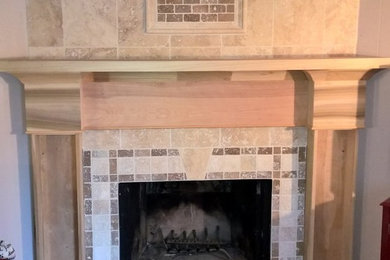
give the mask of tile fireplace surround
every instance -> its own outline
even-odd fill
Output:
[[[295,128],[228,128],[170,129],[87,131],[83,132],[83,169],[85,240],[86,259],[101,260],[119,260],[119,230],[118,183],[128,182],[178,181],[189,180],[254,179],[271,179],[273,184],[272,199],[271,259],[303,260],[304,202],[306,163],[306,128]]]

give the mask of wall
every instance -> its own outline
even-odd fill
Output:
[[[29,164],[28,141],[28,137],[24,134],[23,117],[23,107],[22,98],[23,90],[21,84],[11,76],[0,73],[0,168],[0,195],[1,201],[0,205],[1,209],[0,222],[0,240],[6,240],[14,246],[17,255],[17,259],[33,259],[33,229],[31,207],[30,170]],[[22,57],[27,54],[27,46],[25,24],[26,23],[24,1],[2,0],[0,4],[0,58]]]
[[[390,97],[390,71],[383,71],[368,82],[367,97],[366,123],[367,127],[359,132],[359,149],[356,203],[355,226],[354,259],[361,260],[380,259],[381,227],[382,212],[379,203],[390,196],[390,116],[389,118],[390,105],[389,101]],[[390,1],[386,0],[375,1],[367,0],[362,0],[359,21],[359,34],[357,50],[358,54],[390,57],[390,18],[388,15],[390,8]]]

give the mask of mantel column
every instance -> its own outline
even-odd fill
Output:
[[[308,126],[312,129],[308,136],[308,158],[305,223],[305,260],[352,260],[353,225],[355,190],[355,180],[357,149],[357,129],[364,127],[365,99],[365,88],[367,78],[373,74],[366,71],[308,71],[307,74],[310,81]]]

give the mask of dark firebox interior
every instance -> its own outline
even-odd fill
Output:
[[[120,235],[120,260],[126,260],[203,259],[212,259],[255,260],[270,259],[271,202],[272,180],[237,180],[233,181],[195,181],[173,182],[133,183],[119,183]],[[213,258],[218,252],[222,254]]]

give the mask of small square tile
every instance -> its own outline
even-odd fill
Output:
[[[109,178],[110,182],[117,182],[118,180],[118,175],[110,175]]]
[[[119,230],[119,215],[111,215],[111,230]]]
[[[299,152],[298,158],[299,156],[299,162],[306,162],[306,147],[299,147],[299,151],[298,154]]]
[[[256,148],[252,147],[247,147],[249,148],[241,148],[241,154],[255,155],[256,153]]]
[[[226,156],[227,155],[240,155],[240,148],[225,148],[224,152]]]
[[[224,172],[224,179],[239,179],[240,177],[240,173],[238,172]]]
[[[223,172],[209,172],[211,173],[207,173],[207,179],[212,180],[216,180],[223,179]]]
[[[289,211],[281,211],[279,212],[280,220],[280,226],[286,227],[297,226],[298,224],[298,217],[299,211],[293,211],[287,210]]]
[[[273,180],[272,183],[272,187],[273,185],[272,190],[272,194],[280,194],[280,181],[278,180]]]
[[[221,148],[214,148],[212,152],[212,155],[223,155],[224,154],[224,150]]]
[[[299,163],[298,178],[304,179],[305,177],[306,179],[306,164],[305,162],[301,162]]]
[[[119,205],[118,200],[111,200],[110,207],[111,214],[119,214]]]
[[[297,239],[297,228],[295,227],[280,227],[279,234],[279,241],[296,241]]]
[[[151,175],[149,174],[135,174],[134,176],[134,180],[137,182],[146,182],[151,181]]]
[[[109,156],[110,158],[114,158],[117,157],[117,151],[115,150],[109,150]]]
[[[296,256],[296,242],[279,242],[279,257],[289,257]]]
[[[305,206],[305,197],[303,195],[299,195],[298,198],[298,208],[296,209],[300,210],[304,210]]]
[[[85,260],[93,260],[93,248],[91,247],[86,247],[85,250]]]
[[[167,149],[152,149],[151,154],[153,156],[167,156]]]
[[[259,147],[258,150],[258,154],[268,155],[272,154],[272,147]]]
[[[296,179],[281,179],[280,182],[280,194],[287,195],[297,195],[298,193],[298,183]]]
[[[119,260],[120,256],[119,255],[119,247],[117,246],[112,246],[111,249],[111,260]],[[119,244],[119,235],[118,237],[118,246]]]
[[[93,248],[93,252],[94,256],[93,260],[109,260],[111,256],[111,250],[110,246],[106,245],[104,246],[94,246]]]
[[[118,181],[121,182],[133,182],[134,180],[134,175],[132,174],[128,175],[119,175],[118,177]]]
[[[84,234],[85,246],[89,247],[93,246],[93,238],[92,234],[94,233],[87,231],[89,232],[84,232]]]
[[[83,182],[91,182],[91,169],[88,167],[83,167]]]
[[[258,171],[257,174],[257,178],[260,179],[271,179],[272,177],[272,171]]]
[[[256,179],[257,177],[257,176],[256,172],[241,172],[241,178],[244,179]]]
[[[280,204],[280,200],[279,196],[275,195],[272,195],[272,210],[276,210],[275,211],[279,210],[280,205],[278,204]]]
[[[303,210],[298,212],[298,217],[297,221],[298,225],[302,225],[303,227],[304,223],[304,212]]]
[[[151,152],[150,149],[142,149],[138,150],[135,150],[135,156],[138,157],[147,157],[151,156]]]
[[[303,194],[305,194],[306,182],[306,180],[299,179],[298,182],[298,193]]]
[[[286,178],[290,179],[295,178],[293,179],[297,178],[297,172],[295,171],[282,171],[281,174],[281,178]]]
[[[92,211],[94,215],[109,214],[109,207],[110,201],[108,200],[93,200],[92,207]]]
[[[297,240],[299,241],[303,241],[304,239],[304,228],[305,227],[301,226],[297,228]]]
[[[93,214],[92,213],[92,201],[90,200],[84,200],[84,214],[89,215]]]
[[[111,231],[107,230],[103,231],[94,231],[93,234],[93,241],[94,249],[101,246],[107,246],[111,245]],[[96,258],[97,255],[98,254],[94,254]]]
[[[271,241],[274,242],[278,242],[279,240],[279,227],[275,226],[274,225],[271,229]]]
[[[91,216],[87,215],[89,216],[84,216],[84,228],[87,232],[88,231],[92,230],[92,216]]]
[[[93,175],[92,182],[108,182],[108,175]]]
[[[275,178],[280,178],[281,177],[280,174],[281,176],[280,172],[281,171],[273,171],[272,175],[274,179]]]
[[[281,156],[279,155],[274,155],[273,158],[273,170],[278,171],[280,170],[281,166]]]
[[[274,226],[279,226],[280,220],[280,216],[279,211],[272,211],[272,216],[271,225]]]
[[[279,244],[277,243],[272,243],[271,246],[272,246],[271,253],[272,257],[278,257],[279,255]]]
[[[118,198],[118,184],[116,183],[110,183],[110,198]]]
[[[91,198],[92,196],[91,188],[91,184],[84,184],[83,187],[83,191],[84,199]]]
[[[91,152],[89,151],[84,151],[83,154],[83,166],[91,166]]]
[[[186,177],[184,173],[169,173],[168,176],[168,180],[171,181],[181,181],[186,179]]]
[[[282,154],[297,154],[298,152],[298,148],[296,147],[282,147]]]
[[[112,174],[117,174],[117,159],[109,159],[109,173]]]
[[[168,149],[168,156],[179,156],[180,154],[179,155],[179,150],[177,149]]]
[[[133,157],[133,150],[118,150],[118,157]]]
[[[166,174],[152,174],[152,181],[166,181],[168,179],[168,175]]]
[[[119,244],[119,232],[117,231],[111,231],[111,245],[115,245],[118,246]]]
[[[294,195],[281,195],[279,196],[280,210],[283,211],[290,211],[297,210],[298,208],[298,196]]]
[[[103,158],[108,157],[108,152],[105,150],[93,150],[92,153],[92,157],[98,157]]]
[[[281,154],[281,147],[273,147],[273,154]]]

